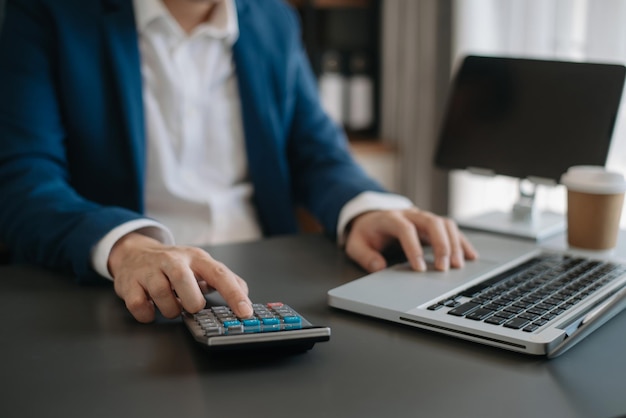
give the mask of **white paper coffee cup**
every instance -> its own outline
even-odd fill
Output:
[[[585,249],[600,250],[610,249],[616,246],[626,184],[623,174],[607,170],[603,167],[597,166],[573,166],[561,178],[561,183],[567,187],[567,204],[568,244],[573,247]]]

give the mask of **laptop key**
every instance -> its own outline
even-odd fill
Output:
[[[521,318],[517,317],[519,318],[514,318],[505,323],[504,326],[508,328],[519,329],[523,328],[531,322],[527,319]]]
[[[523,331],[528,332],[532,332],[538,329],[539,327],[539,326],[534,324],[530,324],[523,328]]]
[[[494,312],[495,311],[483,308],[479,308],[470,313],[470,314],[466,315],[466,318],[479,321],[483,320],[493,314]]]
[[[497,312],[497,315],[508,320],[516,316],[518,314],[510,312],[506,310],[502,311]]]
[[[498,314],[488,318],[483,322],[496,325],[500,325],[508,320],[510,318],[503,317]]]
[[[448,314],[458,316],[464,316],[480,307],[481,305],[477,303],[473,302],[466,302],[449,311]]]

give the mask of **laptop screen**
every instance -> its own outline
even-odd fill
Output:
[[[517,178],[538,177],[557,181],[567,168],[574,165],[605,165],[624,83],[625,66],[613,64],[586,63],[499,57],[468,56],[464,60],[453,84],[440,134],[439,143],[435,161],[438,166],[449,169],[463,169],[474,168]]]

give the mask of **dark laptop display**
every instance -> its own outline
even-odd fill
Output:
[[[558,181],[568,167],[576,165],[605,165],[624,83],[625,67],[621,65],[497,57],[467,56],[454,81],[440,135],[436,164],[442,168],[455,169],[475,168],[488,170],[492,173],[518,178],[537,177]]]

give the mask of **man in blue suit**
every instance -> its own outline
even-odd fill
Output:
[[[137,321],[153,321],[156,307],[167,317],[176,317],[183,308],[194,313],[204,306],[203,290],[216,289],[240,317],[252,314],[245,281],[195,245],[250,239],[298,232],[294,208],[302,205],[318,219],[327,234],[345,246],[347,254],[369,272],[386,267],[381,251],[397,239],[414,269],[425,270],[421,243],[432,244],[438,269],[457,268],[477,254],[453,222],[414,207],[406,198],[387,193],[352,160],[344,135],[321,109],[315,82],[300,42],[298,21],[294,11],[280,0],[9,0],[0,41],[0,240],[8,246],[13,260],[73,272],[80,282],[108,278]]]

